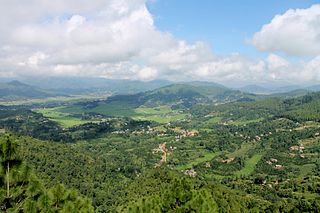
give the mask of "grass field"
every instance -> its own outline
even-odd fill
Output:
[[[166,123],[174,121],[181,120],[185,119],[187,116],[187,114],[180,114],[172,115],[168,114],[170,115],[150,115],[152,116],[145,115],[133,116],[132,118],[136,120],[147,120],[154,121],[160,123]]]
[[[237,126],[246,125],[252,123],[256,123],[260,122],[264,120],[264,118],[257,118],[259,119],[244,120],[241,119],[233,121],[234,122],[230,122],[230,124],[237,125]]]
[[[7,101],[0,101],[1,105],[5,105],[9,106],[14,105],[30,105],[35,104],[54,103],[73,103],[81,101],[86,101],[100,99],[105,99],[110,95],[103,95],[105,96],[97,95],[76,95],[72,96],[62,96],[52,97],[40,99],[27,99],[23,100]]]
[[[134,110],[134,106],[127,103],[115,102],[113,102],[111,103],[100,104],[96,107],[88,110],[86,111],[99,113],[107,116],[126,117],[131,117],[136,115],[136,113]]]
[[[239,171],[234,174],[237,176],[247,176],[251,174],[254,170],[256,165],[261,159],[263,155],[264,154],[257,154],[255,155],[247,160],[246,159],[245,166],[245,167]]]
[[[240,148],[233,152],[227,155],[230,158],[234,157],[238,157],[245,156],[249,150],[254,148],[256,145],[256,143],[252,142],[248,142],[250,143],[243,143]]]
[[[211,124],[217,124],[221,122],[222,117],[214,117],[210,118],[207,122],[206,120],[206,123]]]
[[[189,169],[192,168],[192,167],[211,160],[217,156],[221,154],[221,152],[216,152],[212,153],[207,153],[203,156],[205,157],[198,158],[188,163],[188,164],[177,166],[176,169],[180,171],[181,170]]]
[[[136,120],[147,120],[154,121],[160,123],[167,123],[173,121],[185,119],[187,116],[187,114],[182,114],[172,110],[169,106],[161,106],[153,108],[145,107],[134,108],[136,107],[128,104],[124,104],[120,102],[112,102],[114,103],[102,104],[101,104],[95,108],[89,110],[87,111],[91,111],[109,116],[124,117],[130,117]]]
[[[174,121],[181,120],[185,119],[187,116],[187,114],[179,113],[178,112],[173,110],[168,106],[161,106],[153,108],[145,107],[140,107],[135,109],[136,115],[132,117],[133,119],[140,120],[147,120],[154,121],[160,123],[166,123]]]
[[[168,106],[160,106],[158,107],[153,108],[147,107],[141,107],[137,108],[134,110],[137,114],[154,115],[164,114],[171,113],[172,111],[172,109]]]
[[[90,122],[94,122],[90,120],[82,120],[79,118],[73,117],[71,114],[63,112],[60,112],[61,107],[55,107],[57,108],[39,109],[34,111],[41,113],[46,117],[54,121],[58,122],[61,126],[66,128],[74,126],[79,125]]]
[[[128,117],[136,115],[135,111],[134,110],[134,106],[128,104],[124,104],[120,102],[115,102],[111,103],[99,103],[99,105],[93,108],[84,108],[83,106],[79,105],[72,105],[64,107],[58,109],[58,111],[71,114],[74,113],[93,112],[108,116],[124,117]]]
[[[93,108],[85,108],[79,105],[72,105],[68,106],[51,108],[44,109],[40,109],[34,110],[42,114],[46,117],[61,124],[64,127],[69,127],[93,121],[89,120],[82,120],[72,115],[79,114],[86,112],[93,112],[108,116],[123,117],[130,117],[136,120],[147,120],[154,121],[160,123],[166,123],[174,121],[186,119],[188,116],[188,114],[179,113],[171,109],[170,106],[161,106],[153,108],[146,107],[142,107],[136,108],[132,105],[119,102],[114,102],[110,103],[103,103]]]

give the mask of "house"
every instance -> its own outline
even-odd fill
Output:
[[[299,146],[293,146],[288,149],[291,151],[299,151]]]
[[[235,157],[231,157],[233,158],[229,158],[225,160],[221,160],[220,162],[228,164],[235,160]]]
[[[187,131],[187,136],[192,137],[199,135],[199,132],[196,130],[190,130],[192,131]]]
[[[274,168],[278,170],[284,169],[283,168],[283,166],[281,165],[275,165],[275,167]]]
[[[191,170],[186,170],[185,169],[184,174],[190,177],[196,177],[197,173],[194,169],[189,169]]]
[[[277,159],[273,158],[272,158],[269,160],[273,163],[277,163],[279,161]]]
[[[297,146],[293,146],[288,149],[291,151],[298,151],[302,153],[303,153],[304,149],[305,149],[303,144],[298,145],[300,146],[295,145]]]

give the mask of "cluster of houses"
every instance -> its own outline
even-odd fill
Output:
[[[269,160],[265,162],[269,165],[274,165],[274,169],[281,170],[284,168],[283,165],[277,164],[278,163],[278,159],[272,158]]]
[[[303,156],[304,150],[305,148],[303,144],[299,144],[299,147],[298,145],[294,146],[291,146],[289,149],[290,153],[290,157],[295,157],[298,153],[301,158],[305,158],[304,154]]]
[[[146,129],[138,130],[131,132],[134,134],[156,134],[157,137],[163,137],[171,135],[172,134],[169,132],[174,132],[176,136],[175,137],[176,141],[178,141],[183,138],[188,137],[194,137],[199,135],[199,131],[195,130],[177,129],[178,128],[166,130],[159,130],[161,131],[152,128],[149,126],[148,125]]]
[[[178,141],[183,138],[188,137],[194,137],[199,135],[199,132],[196,130],[189,130],[191,131],[183,129],[182,130],[178,130],[174,131],[178,134],[175,138],[176,138],[176,141]]]
[[[273,134],[271,133],[273,132],[269,132],[264,134],[257,135],[252,138],[250,136],[246,136],[242,134],[240,134],[237,132],[235,132],[235,135],[237,135],[245,139],[252,139],[253,142],[259,141],[263,138],[261,137],[265,137]]]

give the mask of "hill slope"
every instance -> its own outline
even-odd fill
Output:
[[[96,92],[109,92],[113,94],[132,94],[149,90],[151,90],[170,84],[170,82],[162,80],[157,80],[146,82],[135,80],[122,80],[114,79],[94,78],[74,77],[70,78],[66,77],[50,77],[52,78],[34,79],[24,79],[24,81],[31,85],[35,85],[48,90],[66,94],[80,94]]]
[[[138,106],[143,105],[149,106],[181,104],[188,106],[198,103],[217,103],[237,101],[241,101],[245,100],[249,101],[254,99],[256,95],[247,94],[236,90],[232,90],[220,85],[211,83],[207,83],[191,82],[192,83],[174,84],[150,91],[133,95],[122,95],[114,96],[108,99],[107,102],[126,101]]]
[[[33,86],[28,85],[20,82],[18,81],[10,81],[12,82],[4,83],[0,83],[0,100],[15,100],[19,99],[38,98],[43,98],[48,97],[55,96],[55,94],[46,91]]]

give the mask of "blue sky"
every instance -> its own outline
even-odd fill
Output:
[[[275,15],[285,13],[288,9],[307,8],[314,4],[319,3],[319,0],[266,0],[262,1],[254,0],[203,0],[199,1],[193,0],[156,0],[148,4],[149,9],[154,18],[155,24],[160,30],[169,32],[181,39],[185,39],[191,42],[193,41],[200,40],[208,42],[215,53],[224,55],[232,53],[243,53],[252,57],[266,55],[256,50],[253,46],[246,43],[246,39],[251,39],[254,33],[259,31],[263,25],[269,23]]]

